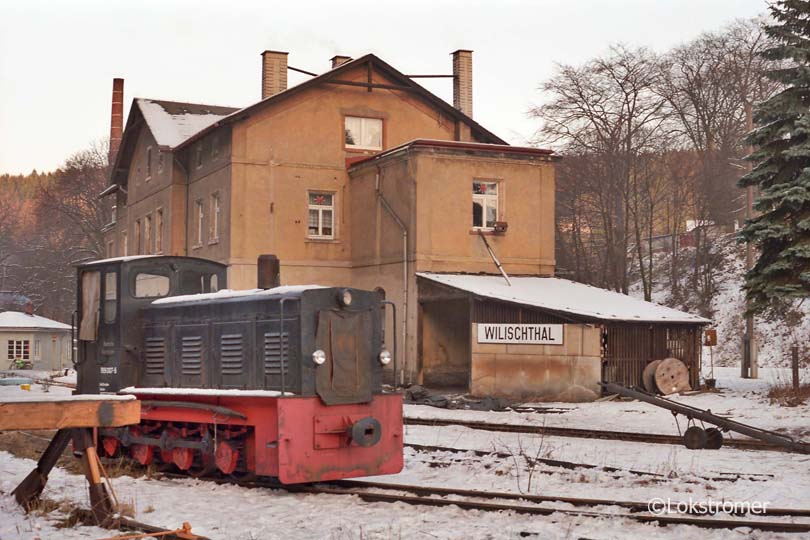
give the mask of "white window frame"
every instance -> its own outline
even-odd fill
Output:
[[[152,228],[152,218],[151,214],[147,214],[144,218],[144,246],[145,254],[152,254],[152,237],[153,233]]]
[[[219,231],[221,211],[221,199],[220,192],[217,191],[211,194],[210,199],[210,207],[211,217],[209,231],[209,244],[216,244],[219,240]]]
[[[344,116],[344,142],[345,148],[356,150],[372,150],[379,151],[383,149],[384,143],[384,121],[380,118],[352,116]],[[362,141],[368,124],[373,122],[375,124],[379,123],[380,131],[380,144],[378,147],[372,146],[365,146],[361,144],[349,144],[345,139],[346,137],[347,125],[350,119],[360,120],[360,132],[358,135],[359,140]]]
[[[155,214],[155,253],[159,254],[163,252],[163,237],[164,231],[163,208],[157,208]]]
[[[202,245],[204,236],[204,203],[203,199],[198,199],[195,201],[196,223],[197,228],[196,233],[196,240],[195,247],[199,247]]]
[[[495,207],[495,212],[496,222],[500,220],[499,198],[501,190],[501,183],[493,179],[474,179],[471,186],[473,189],[473,205],[477,202],[482,206],[482,226],[475,225],[473,214],[472,229],[475,230],[490,231],[494,230],[494,226],[487,226],[487,209],[491,207]],[[494,195],[488,194],[476,194],[474,191],[474,185],[477,183],[490,184],[495,183],[497,191]]]
[[[164,162],[164,155],[163,151],[159,150],[158,151],[158,172],[161,173],[163,172]]]
[[[31,360],[31,344],[29,339],[10,339],[7,343],[7,360],[14,360],[18,358],[22,360]],[[25,343],[28,343],[28,352],[26,353]]]
[[[128,254],[128,236],[126,232],[122,232],[122,256],[127,256]]]
[[[336,193],[327,191],[307,191],[307,237],[311,239],[322,240],[332,240],[336,238]],[[312,210],[318,211],[318,234],[311,234],[309,231],[309,215]],[[331,234],[327,235],[322,234],[323,230],[323,211],[331,211],[332,219]],[[322,205],[311,203],[309,198],[314,195],[327,195],[332,197],[331,205]]]

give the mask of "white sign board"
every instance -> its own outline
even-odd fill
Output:
[[[477,340],[480,343],[532,344],[545,345],[563,345],[563,324],[498,324],[478,323]]]

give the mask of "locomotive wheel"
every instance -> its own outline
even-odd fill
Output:
[[[723,442],[723,435],[721,431],[717,428],[708,428],[706,431],[707,436],[706,449],[721,449]]]
[[[691,426],[684,432],[683,438],[685,446],[690,449],[701,449],[706,448],[708,436],[706,431],[702,428],[697,426]]]
[[[138,444],[132,444],[129,448],[130,455],[139,463],[144,466],[148,465],[152,462],[153,458],[154,447],[150,445]]]
[[[175,465],[181,470],[186,471],[190,469],[194,460],[194,449],[178,447],[172,450],[172,459]]]
[[[102,446],[106,455],[109,457],[115,457],[120,449],[120,442],[117,438],[111,437],[104,437],[102,441]]]
[[[224,474],[230,475],[235,471],[239,460],[239,452],[237,448],[227,441],[222,441],[218,443],[215,455],[215,459],[216,467]]]

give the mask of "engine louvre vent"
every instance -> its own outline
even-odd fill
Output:
[[[202,336],[184,336],[182,339],[181,358],[182,366],[182,375],[200,375],[202,363]]]
[[[243,338],[242,334],[222,334],[220,341],[221,373],[224,375],[239,375],[243,373]]]
[[[165,345],[165,341],[163,337],[147,337],[145,341],[145,352],[146,366],[145,373],[151,375],[160,375],[164,374],[165,356],[166,350]]]
[[[289,351],[288,334],[284,332],[283,336],[277,332],[269,332],[264,334],[264,371],[266,375],[279,375],[281,371],[282,352],[285,359],[284,368],[285,376],[289,371]]]

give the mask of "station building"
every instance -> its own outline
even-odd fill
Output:
[[[462,278],[498,274],[495,259],[509,276],[554,280],[554,153],[547,149],[512,146],[473,119],[471,50],[452,52],[453,106],[375,55],[332,57],[330,69],[320,75],[288,65],[288,53],[266,50],[262,55],[262,94],[258,102],[239,108],[135,98],[123,128],[123,80],[114,81],[111,139],[112,182],[102,195],[110,198],[115,217],[105,231],[108,255],[163,254],[196,256],[227,263],[229,288],[255,288],[259,254],[275,254],[281,262],[281,284],[313,283],[375,289],[398,307],[397,325],[388,314],[385,341],[398,340],[398,381],[451,386],[482,394],[558,395],[575,385],[597,392],[599,379],[620,372],[605,355],[605,325],[620,322],[615,317],[598,318],[531,303],[516,292],[511,300],[492,298],[480,289],[471,290]],[[508,342],[478,346],[479,323],[523,323],[523,312],[527,323],[563,324],[563,344],[525,344],[524,370],[508,369],[520,382],[483,376],[486,362],[494,366],[512,360],[492,351]],[[692,341],[702,320],[682,313],[680,320],[632,319],[631,323],[692,325],[686,348],[700,356]],[[539,378],[542,356],[568,358],[569,372],[549,366]],[[288,89],[287,70],[308,73],[312,78]],[[526,290],[535,298],[545,294],[530,284]],[[657,345],[643,354],[664,353]],[[695,372],[699,367],[694,358],[686,360]],[[655,358],[631,361],[635,367]],[[457,276],[450,283],[435,276]],[[617,294],[611,301],[625,301]]]

